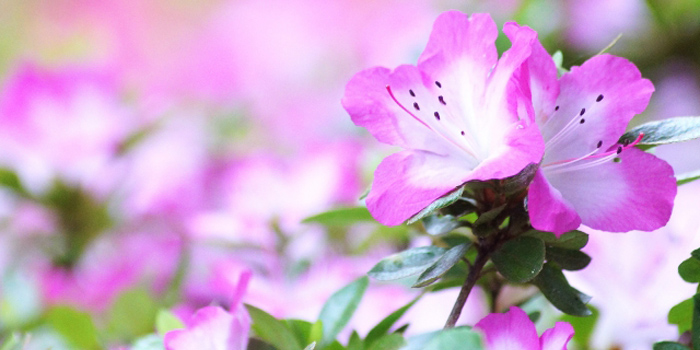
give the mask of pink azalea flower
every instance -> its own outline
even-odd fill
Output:
[[[554,328],[549,329],[543,333],[539,338],[535,326],[526,313],[520,308],[513,306],[507,313],[499,314],[497,313],[486,316],[473,327],[480,330],[484,333],[486,341],[486,349],[491,350],[510,350],[514,349],[525,350],[565,350],[568,343],[574,335],[574,329],[570,324],[563,322],[557,322]]]
[[[188,350],[192,349],[213,350],[246,350],[251,321],[241,302],[251,275],[249,271],[242,273],[232,300],[229,311],[217,306],[208,306],[197,311],[190,320],[186,329],[176,330],[166,333],[164,342],[167,350]]]
[[[538,163],[542,155],[542,143],[533,120],[528,88],[520,78],[519,67],[529,57],[532,43],[536,41],[536,32],[526,27],[513,28],[512,46],[499,61],[494,42],[498,34],[496,25],[488,14],[475,14],[470,17],[455,11],[443,13],[436,21],[430,39],[416,66],[402,65],[392,71],[382,67],[367,69],[355,75],[348,84],[342,102],[355,124],[365,127],[380,141],[405,149],[388,157],[376,169],[374,184],[367,198],[367,206],[378,221],[388,225],[398,225],[434,201],[467,181],[503,178],[516,174],[530,163]]]
[[[558,79],[554,62],[541,45],[537,42],[528,61],[536,120],[545,142],[545,152],[541,167],[530,186],[528,204],[532,224],[535,228],[560,234],[577,228],[581,223],[600,230],[616,232],[635,230],[651,231],[664,225],[670,217],[676,192],[676,186],[672,168],[664,161],[633,147],[635,143],[618,145],[618,140],[634,115],[642,112],[646,107],[654,88],[650,81],[642,78],[638,69],[626,59],[606,54],[593,57],[579,67],[575,67]],[[515,27],[509,27],[506,34],[513,38],[520,34]]]

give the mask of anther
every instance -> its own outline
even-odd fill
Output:
[[[439,88],[443,87],[442,86],[440,82],[439,81],[435,81],[436,86]]]
[[[437,120],[440,120],[440,115],[437,111],[433,113],[435,114],[434,115]]]
[[[420,110],[419,106],[417,102],[415,102],[414,101],[413,106],[416,110]]]
[[[439,97],[438,95],[438,98],[441,104],[442,103],[444,105],[446,105],[446,101],[445,103],[444,98],[441,94]]]
[[[416,96],[413,90],[410,89],[409,92],[412,97],[415,97]]]
[[[583,108],[580,113],[581,116],[585,114],[584,113],[587,111],[585,110],[587,109]]]
[[[599,101],[603,100],[604,96],[601,94],[597,97],[596,102],[601,102]]]
[[[603,142],[601,139],[597,144],[597,148],[601,148],[603,143]]]

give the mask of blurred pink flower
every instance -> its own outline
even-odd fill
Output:
[[[574,335],[574,329],[570,324],[563,322],[557,322],[554,328],[549,329],[543,333],[539,338],[535,326],[526,313],[516,306],[512,306],[508,312],[501,314],[494,313],[487,316],[476,324],[474,328],[479,330],[484,333],[486,340],[486,349],[491,350],[566,350],[568,343]]]
[[[44,192],[56,177],[73,185],[87,187],[102,194],[105,189],[92,187],[100,185],[100,177],[115,156],[120,145],[135,128],[133,116],[121,103],[119,93],[109,73],[85,68],[50,70],[28,63],[19,66],[5,82],[0,99],[0,162],[18,172],[26,186],[34,192]]]
[[[571,0],[566,2],[566,15],[568,19],[565,26],[566,36],[573,45],[580,49],[595,52],[601,50],[614,40],[617,35],[622,34],[624,40],[615,46],[625,46],[626,42],[631,43],[636,39],[643,38],[648,35],[652,16],[644,1],[634,0]],[[624,47],[628,50],[635,47]]]
[[[388,156],[377,168],[373,185],[367,199],[367,207],[377,220],[388,225],[398,225],[437,199],[469,180],[485,180],[515,175],[527,165],[540,162],[542,154],[542,142],[534,122],[527,87],[519,72],[519,67],[529,56],[532,43],[536,40],[536,33],[528,28],[507,24],[513,44],[499,61],[494,42],[499,32],[489,14],[475,14],[470,18],[457,11],[443,13],[436,21],[429,41],[416,66],[402,65],[392,71],[382,67],[371,68],[356,74],[347,85],[343,105],[357,125],[367,128],[379,141],[402,147],[404,151]]]
[[[241,274],[234,293],[231,299],[228,311],[218,306],[208,306],[197,311],[187,323],[187,329],[169,331],[165,336],[165,346],[167,350],[189,350],[193,349],[210,350],[246,350],[251,322],[250,317],[241,302],[246,290],[251,275],[249,271]]]
[[[664,226],[670,217],[676,192],[676,184],[672,169],[666,162],[633,147],[634,144],[617,144],[632,118],[646,108],[654,88],[650,81],[643,78],[635,65],[625,59],[606,54],[593,57],[579,67],[575,67],[558,79],[554,62],[541,45],[537,42],[528,61],[536,120],[545,142],[545,152],[542,164],[529,188],[528,207],[533,227],[558,234],[575,229],[582,223],[597,229],[616,232],[635,230],[651,231]],[[516,33],[505,32],[514,38]]]

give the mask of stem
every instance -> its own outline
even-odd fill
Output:
[[[492,251],[488,248],[480,247],[478,251],[477,256],[474,263],[471,267],[466,279],[460,291],[460,293],[456,301],[445,325],[444,329],[453,328],[460,316],[463,308],[472,289],[481,275],[481,271],[488,260]]]

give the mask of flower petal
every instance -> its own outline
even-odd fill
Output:
[[[563,198],[561,193],[549,183],[540,168],[536,173],[534,178],[530,185],[528,192],[528,210],[532,226],[536,229],[555,233],[558,236],[568,231],[578,228],[581,224],[581,220],[573,207]]]
[[[646,108],[654,88],[650,81],[641,77],[641,74],[634,64],[623,58],[605,54],[591,58],[579,67],[573,67],[570,72],[562,76],[560,83],[560,93],[556,103],[559,108],[540,128],[547,145],[544,164],[564,160],[577,158],[596,149],[597,144],[602,140],[602,149],[606,149],[614,145],[623,133],[633,116],[640,113]]]
[[[487,349],[492,350],[511,350],[515,349],[524,350],[539,350],[539,339],[534,325],[525,312],[517,307],[513,306],[507,313],[501,314],[494,313],[487,316],[476,324],[474,328],[480,329],[485,334]]]
[[[619,161],[609,161],[596,166],[570,171],[549,171],[544,167],[544,174],[548,182],[560,192],[562,197],[575,209],[584,224],[593,228],[613,232],[624,232],[632,230],[652,231],[665,225],[670,217],[677,188],[671,166],[661,159],[635,148],[628,148],[618,155]]]
[[[571,340],[574,334],[574,330],[572,326],[568,323],[564,322],[556,322],[555,327],[545,331],[540,338],[540,344],[542,350],[566,350],[568,342]]]
[[[165,336],[165,345],[168,350],[206,349],[217,350],[229,350],[228,346],[232,343],[229,338],[233,320],[233,316],[220,307],[214,306],[210,306],[198,310],[193,316],[190,323],[192,325],[186,329],[168,332]],[[245,348],[233,348],[242,350]]]
[[[450,157],[446,157],[427,152],[417,151],[403,151],[391,155],[383,160],[376,170],[374,182],[366,200],[368,209],[377,220],[386,225],[399,225],[440,197],[448,193],[462,184],[470,173],[470,169],[461,167],[462,164]]]

